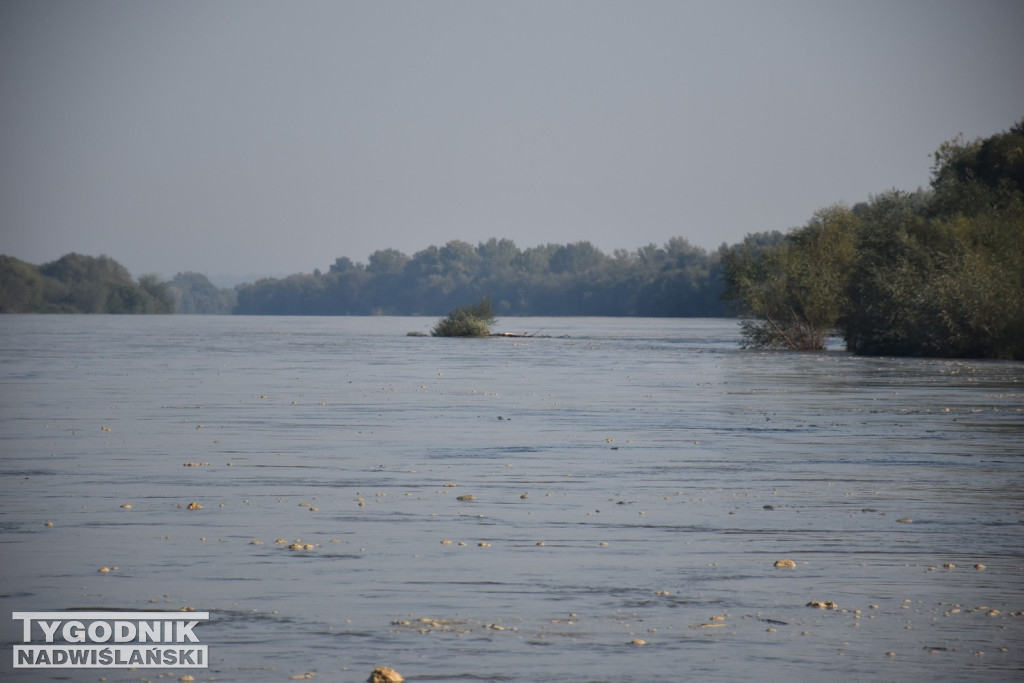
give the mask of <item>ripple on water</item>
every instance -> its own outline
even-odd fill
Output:
[[[431,321],[387,318],[13,318],[0,331],[0,380],[19,390],[0,395],[6,488],[0,519],[7,611],[78,608],[179,609],[186,604],[212,613],[201,629],[219,680],[285,679],[298,675],[363,680],[376,666],[392,665],[409,680],[613,681],[678,678],[680,661],[692,678],[786,681],[841,675],[876,680],[992,680],[1013,677],[1024,665],[1024,588],[1018,579],[1024,559],[1021,393],[1024,365],[739,351],[734,321],[561,319],[515,320],[516,328],[546,328],[553,336],[520,345],[406,337]],[[0,657],[5,679],[41,680],[11,667]],[[21,637],[10,619],[1,635],[9,644]],[[806,607],[812,601],[836,603],[835,610]]]

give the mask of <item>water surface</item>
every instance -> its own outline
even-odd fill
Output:
[[[544,336],[461,340],[409,337],[436,322],[425,318],[6,316],[0,319],[0,555],[4,568],[2,612],[78,609],[196,609],[212,613],[199,635],[210,646],[211,668],[173,671],[221,681],[283,681],[311,671],[321,681],[363,681],[375,666],[390,664],[412,681],[645,681],[700,676],[707,680],[1009,680],[1024,673],[1024,367],[1022,363],[857,357],[841,351],[801,354],[740,351],[735,321],[509,317],[495,327]],[[11,653],[20,625],[4,619],[0,672],[14,680],[138,680],[161,671],[11,671]],[[811,600],[836,602],[836,611],[806,607]],[[796,561],[796,569],[774,568],[784,558]],[[298,540],[314,549],[288,550]]]

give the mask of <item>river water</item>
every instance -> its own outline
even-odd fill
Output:
[[[0,318],[0,558],[3,564],[0,675],[11,680],[152,680],[285,681],[308,674],[321,681],[364,681],[375,666],[390,665],[411,681],[642,682],[657,680],[1019,680],[1024,674],[1024,372],[1023,363],[859,357],[838,351],[802,354],[740,350],[736,321],[510,317],[495,329],[540,334],[527,338],[439,339],[406,335],[429,330],[434,318],[6,316]],[[13,611],[178,610],[185,606],[211,614],[196,630],[211,657],[209,669],[13,670],[12,648],[22,636]],[[810,601],[835,602],[835,610],[807,606]]]

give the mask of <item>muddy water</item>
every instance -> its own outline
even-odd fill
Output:
[[[405,336],[430,329],[433,318],[15,317],[0,318],[0,558],[3,562],[0,673],[14,680],[137,680],[193,674],[198,681],[285,681],[310,672],[320,681],[363,681],[375,666],[390,664],[412,681],[476,681],[827,680],[1010,680],[1024,671],[1024,363],[861,358],[837,351],[812,354],[760,353],[737,349],[735,322],[707,320],[505,319],[498,329],[547,335],[528,339],[451,340]],[[186,606],[212,613],[198,632],[210,652],[210,669],[12,671],[12,647],[21,634],[11,611],[179,609]],[[809,601],[835,602],[836,610],[807,607]],[[794,569],[775,568],[778,559],[793,559]]]

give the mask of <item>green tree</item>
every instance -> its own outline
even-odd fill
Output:
[[[395,249],[388,249],[376,251],[370,255],[366,269],[369,273],[378,274],[400,275],[403,272],[410,260],[407,255]]]
[[[961,136],[942,144],[935,154],[930,193],[924,199],[896,192],[877,197],[859,211],[862,224],[850,290],[851,310],[847,326],[847,347],[859,353],[961,357],[1024,358],[1024,119],[1008,131],[966,143]]]
[[[44,280],[37,267],[33,265],[10,256],[0,255],[0,313],[15,313],[38,312],[45,310],[44,294],[46,286]]]
[[[344,273],[360,269],[360,266],[353,262],[350,258],[343,256],[336,258],[335,263],[329,267],[329,272],[334,273]]]
[[[38,270],[43,279],[43,304],[39,310],[50,312],[101,313],[171,313],[174,309],[174,300],[166,284],[153,275],[143,275],[138,282],[133,280],[128,270],[115,260],[105,255],[94,257],[74,253],[70,253],[53,262],[41,265]]]
[[[735,302],[743,318],[741,326],[746,346],[760,348],[782,347],[797,350],[824,349],[826,338],[840,327],[847,303],[846,290],[853,257],[857,220],[846,206],[836,205],[818,211],[805,227],[791,232],[781,241],[771,246],[760,246],[756,239],[746,242],[727,252],[723,260],[725,275],[725,297]]]
[[[237,299],[236,290],[217,287],[205,275],[194,272],[183,272],[176,275],[168,284],[169,292],[175,303],[175,312],[183,314],[228,314],[232,312]]]
[[[864,214],[850,288],[850,314],[846,327],[847,347],[857,353],[954,357],[1024,358],[1024,202],[979,210],[970,200],[973,216],[960,213],[939,217],[929,211],[915,211],[904,195],[893,193],[876,199]],[[974,197],[969,191],[960,196]]]
[[[552,256],[549,263],[553,273],[581,274],[601,268],[608,258],[598,248],[588,241],[579,241],[559,247]]]

